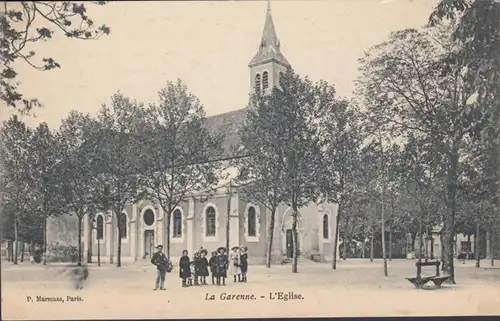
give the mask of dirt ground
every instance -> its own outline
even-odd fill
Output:
[[[337,270],[331,270],[331,263],[301,263],[298,274],[291,274],[291,265],[279,265],[268,269],[262,266],[250,266],[247,283],[234,283],[228,278],[226,287],[208,286],[181,288],[177,269],[167,275],[166,291],[153,291],[156,268],[141,263],[129,264],[119,269],[112,265],[90,266],[90,276],[82,291],[73,290],[68,268],[56,265],[47,266],[24,264],[17,266],[2,261],[2,314],[4,319],[35,319],[39,320],[109,318],[173,318],[274,317],[338,317],[361,316],[500,315],[500,266],[490,267],[489,262],[483,261],[483,268],[474,268],[474,261],[456,262],[456,275],[457,285],[444,285],[439,289],[416,290],[404,277],[416,276],[414,262],[409,260],[395,260],[388,262],[389,276],[383,277],[382,260],[348,260],[339,262]],[[253,299],[241,300],[221,300],[222,293],[240,295],[254,295]],[[37,297],[60,297],[63,302],[37,302]],[[425,267],[423,273],[428,275],[434,272],[433,267]],[[286,295],[295,299],[282,300]]]

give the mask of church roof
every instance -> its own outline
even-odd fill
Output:
[[[266,16],[264,27],[260,45],[257,53],[250,62],[249,67],[262,63],[273,60],[277,61],[279,63],[289,66],[289,63],[280,50],[280,43],[276,33],[272,16],[269,1]]]
[[[235,156],[236,151],[240,144],[239,133],[240,128],[242,127],[246,117],[246,108],[207,117],[205,121],[205,125],[210,134],[215,135],[221,134],[223,137],[223,154],[220,158],[226,157]]]

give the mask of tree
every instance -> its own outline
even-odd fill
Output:
[[[488,170],[486,174],[489,178],[489,188],[493,193],[493,211],[498,218],[500,214],[500,105],[500,99],[498,99],[500,92],[500,57],[498,53],[500,49],[500,2],[496,0],[468,0],[446,1],[442,0],[429,17],[429,24],[433,26],[445,23],[456,18],[459,22],[453,32],[453,38],[456,42],[464,44],[459,55],[465,57],[470,56],[477,57],[474,61],[477,71],[474,77],[470,79],[470,84],[476,88],[478,92],[477,103],[481,105],[491,105],[491,110],[486,127],[481,134],[485,139],[488,155]],[[494,229],[494,225],[490,226]]]
[[[40,214],[43,218],[44,248],[44,254],[43,264],[46,264],[47,238],[46,232],[47,217],[51,216],[55,217],[64,213],[63,191],[61,183],[63,179],[61,159],[61,150],[55,136],[46,123],[41,123],[33,131],[32,137],[29,142],[30,150],[28,157],[28,163],[29,185],[33,191],[32,200],[34,206],[33,211]]]
[[[136,201],[144,195],[143,183],[140,176],[141,148],[139,147],[140,141],[137,134],[139,132],[140,124],[139,120],[145,117],[142,105],[118,93],[112,96],[111,106],[103,105],[98,115],[98,133],[102,138],[97,148],[95,175],[97,181],[95,185],[98,207],[111,210],[114,214],[117,224],[117,267],[121,267],[121,257],[122,221],[120,217],[124,210],[126,205]]]
[[[274,142],[280,141],[280,130],[276,130],[273,126],[279,122],[278,113],[271,103],[271,96],[261,96],[257,92],[253,99],[253,104],[249,107],[244,124],[239,133],[241,141],[243,155],[249,155],[246,157],[237,159],[236,164],[239,174],[238,180],[243,184],[239,189],[242,198],[251,201],[256,201],[263,205],[270,211],[270,220],[268,229],[268,233],[266,257],[266,267],[271,268],[272,250],[276,210],[283,201],[283,169],[280,154],[276,152]]]
[[[14,115],[9,120],[4,122],[1,133],[2,152],[0,153],[2,163],[1,170],[2,177],[1,192],[3,201],[2,204],[2,235],[13,241],[14,249],[13,263],[17,265],[17,258],[19,239],[19,226],[22,219],[29,210],[30,200],[32,194],[29,183],[28,168],[28,156],[31,151],[29,142],[32,134],[31,129]]]
[[[62,183],[63,196],[65,208],[72,214],[76,214],[78,221],[78,260],[78,265],[82,264],[82,252],[81,241],[82,223],[84,215],[90,215],[95,211],[96,197],[99,197],[96,193],[95,187],[98,182],[96,179],[96,165],[98,148],[101,138],[97,134],[97,123],[88,114],[86,115],[76,111],[72,111],[68,117],[64,119],[60,127],[59,134],[59,143],[61,151],[62,175],[64,179]]]
[[[41,64],[34,62],[35,51],[33,49],[34,44],[52,39],[55,33],[54,28],[69,38],[86,40],[97,39],[103,35],[110,33],[110,28],[105,25],[98,26],[87,16],[86,3],[69,1],[58,2],[46,1],[23,1],[10,3],[4,2],[2,12],[0,16],[0,26],[3,36],[0,42],[3,49],[0,55],[4,66],[0,75],[1,100],[11,107],[24,111],[29,111],[34,107],[41,106],[37,99],[27,99],[18,90],[19,83],[16,79],[17,73],[14,68],[14,63],[19,60],[40,71],[50,70],[62,67],[52,57],[45,57],[41,59]],[[97,4],[102,5],[107,1],[92,1]]]
[[[296,273],[299,252],[297,228],[299,213],[299,208],[317,200],[320,194],[320,177],[324,173],[322,153],[321,129],[318,119],[324,117],[324,113],[331,111],[332,103],[330,87],[324,81],[314,85],[308,78],[303,79],[290,68],[280,79],[280,86],[273,88],[269,98],[264,99],[265,95],[256,95],[251,107],[259,109],[261,104],[269,104],[269,108],[275,110],[275,116],[266,125],[273,125],[266,129],[277,133],[269,136],[280,138],[267,142],[264,151],[272,154],[258,155],[264,157],[269,157],[268,161],[276,160],[281,163],[283,183],[283,202],[292,208],[292,218],[293,258],[292,273]]]
[[[362,60],[362,75],[358,85],[362,96],[373,118],[379,121],[384,120],[390,124],[389,130],[400,135],[416,132],[431,138],[445,156],[446,180],[446,201],[448,212],[445,217],[444,231],[445,235],[446,264],[451,283],[455,283],[453,261],[453,243],[455,223],[455,214],[457,210],[457,184],[459,177],[458,169],[460,157],[463,153],[463,141],[466,136],[481,130],[484,126],[489,112],[488,105],[469,104],[470,99],[476,91],[470,84],[470,78],[475,76],[476,71],[471,63],[476,58],[472,57],[463,58],[458,55],[460,46],[450,41],[450,29],[444,27],[440,29],[431,29],[421,32],[412,29],[395,32],[390,37],[388,41],[373,47]]]
[[[347,226],[348,217],[343,218],[343,213],[349,198],[353,197],[348,193],[353,190],[348,187],[354,183],[354,168],[357,164],[358,156],[363,137],[359,122],[359,112],[354,105],[351,104],[346,100],[331,101],[331,112],[327,113],[322,122],[324,130],[323,138],[325,142],[325,167],[327,175],[323,176],[323,185],[322,192],[327,199],[337,204],[337,214],[335,232],[336,235],[333,246],[333,254],[332,269],[336,269],[339,226],[340,221],[344,220]],[[334,88],[325,84],[325,88],[329,91],[329,95],[333,100],[335,91]],[[344,232],[344,249],[347,245],[347,233]],[[344,259],[346,256],[346,251],[344,250]]]
[[[147,124],[143,124],[143,133],[148,137],[144,137],[143,150],[143,161],[141,167],[143,181],[154,201],[158,202],[165,214],[166,222],[166,255],[170,257],[170,229],[171,215],[179,204],[189,193],[213,188],[221,177],[222,162],[214,160],[222,153],[222,137],[218,135],[210,135],[208,131],[204,126],[205,120],[205,112],[198,98],[189,92],[186,86],[179,80],[176,82],[167,82],[166,86],[159,91],[159,102],[150,106],[146,113],[145,118]]]

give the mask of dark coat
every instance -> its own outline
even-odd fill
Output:
[[[226,254],[218,254],[215,261],[216,263],[216,276],[221,277],[227,277],[228,258]]]
[[[158,271],[159,270],[165,271],[167,270],[168,260],[164,253],[160,252],[155,252],[152,257],[151,262],[154,265],[156,265]]]
[[[195,264],[196,270],[196,275],[199,276],[207,276],[209,275],[208,266],[209,264],[206,258],[207,257],[199,257],[196,262]]]
[[[248,254],[246,253],[242,253],[240,257],[241,267],[241,269],[242,273],[246,273],[248,269]]]
[[[183,256],[180,258],[179,265],[179,277],[182,278],[187,278],[191,276],[190,264],[190,260],[188,256]]]
[[[217,256],[211,256],[209,262],[210,270],[212,274],[212,275],[216,276],[216,262]]]

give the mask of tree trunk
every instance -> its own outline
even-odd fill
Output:
[[[361,258],[363,258],[364,260],[365,256],[366,240],[366,238],[364,238],[362,242],[362,249]]]
[[[78,220],[78,261],[77,265],[80,266],[82,265],[82,241],[81,243],[82,235],[82,222],[83,216],[81,215],[79,215],[77,216]]]
[[[270,222],[268,232],[267,246],[266,261],[266,267],[269,268],[271,267],[272,257],[272,249],[274,230],[275,218],[276,208],[274,208],[271,212]]]
[[[446,222],[445,227],[445,246],[446,252],[445,257],[447,262],[446,271],[449,277],[449,283],[456,284],[454,266],[454,243],[455,227],[456,201],[457,178],[458,176],[457,170],[459,157],[458,150],[459,152],[459,141],[453,142],[452,150],[449,155],[450,164],[447,177],[447,193],[449,205],[449,211],[447,211],[445,219]]]
[[[370,249],[370,262],[373,262],[374,256],[374,231],[371,232]]]
[[[486,257],[487,259],[490,258],[490,231],[487,231],[486,234]]]
[[[47,216],[45,211],[44,210],[43,225],[43,251],[42,255],[43,261],[43,265],[46,265],[47,253]]]
[[[476,231],[474,239],[474,250],[476,261],[475,267],[478,268],[480,267],[480,248],[479,244],[480,238],[479,233],[480,235],[480,228],[479,224],[480,223],[476,224]]]
[[[168,209],[167,213],[167,217],[165,219],[167,220],[166,224],[166,228],[165,233],[166,241],[165,246],[166,244],[166,249],[165,253],[168,259],[170,259],[171,255],[171,239],[170,235],[171,231],[171,215],[173,211],[172,209]],[[227,249],[228,251],[230,250],[228,249]]]
[[[490,262],[491,266],[494,266],[494,248],[495,232],[495,228],[492,224],[492,231],[490,237],[491,238],[490,243]]]
[[[13,260],[12,249],[12,240],[9,239],[7,242],[7,258],[8,262],[11,262]]]
[[[348,252],[351,248],[349,244],[348,226],[349,222],[349,218],[348,216],[344,216],[345,218],[344,226],[343,241],[343,252],[342,259],[345,261],[348,255]]]
[[[14,251],[14,255],[13,260],[14,258],[14,264],[18,265],[18,244],[19,246],[18,239],[18,234],[17,219],[15,219],[14,222],[14,247],[13,245]]]
[[[388,276],[387,265],[386,247],[385,236],[385,208],[384,204],[385,192],[385,185],[382,186],[381,205],[381,220],[382,218],[381,227],[381,232],[382,250],[383,264],[384,276]]]
[[[297,205],[294,201],[292,205],[293,213],[292,233],[293,245],[293,256],[292,273],[297,273],[298,271],[298,245],[297,234],[297,230],[298,212]]]
[[[389,261],[392,261],[392,250],[393,246],[392,239],[392,229],[390,229],[389,232]]]
[[[21,241],[21,256],[20,261],[21,263],[24,262],[24,258],[25,246],[25,242],[23,241]]]
[[[446,246],[445,248],[444,233],[443,235],[444,227],[440,232],[440,239],[441,245],[440,243],[441,255],[440,253],[441,259],[441,271],[446,271],[446,265],[445,252]]]
[[[411,232],[410,231],[411,239],[411,252],[414,253],[415,253],[415,247],[416,237],[417,233]]]
[[[118,239],[117,242],[117,261],[116,265],[117,267],[121,267],[121,248],[122,242],[121,244],[122,238],[122,232],[120,216],[121,215],[121,211],[117,211],[116,210],[115,215],[117,219]]]
[[[342,201],[340,201],[338,205],[336,219],[335,230],[335,234],[333,248],[333,250],[332,269],[336,270],[338,245],[339,234],[338,236],[339,230],[339,225],[341,216],[342,206]]]
[[[232,187],[230,182],[229,190],[229,194],[227,200],[227,211],[226,215],[225,234],[226,234],[225,241],[225,246],[229,252],[230,248],[230,225],[231,211],[231,207]]]

